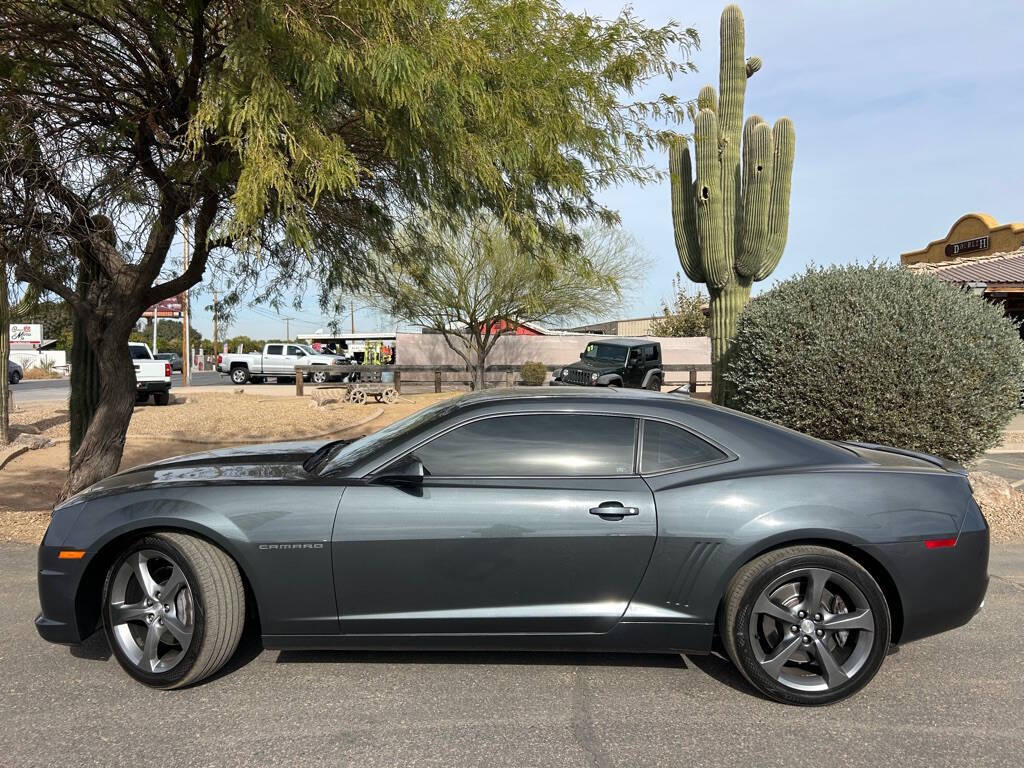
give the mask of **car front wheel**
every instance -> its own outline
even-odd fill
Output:
[[[12,386],[18,384],[21,380],[22,376],[19,371],[13,371],[10,375],[9,382]]]
[[[235,652],[243,630],[245,610],[245,595],[239,572],[233,561],[221,550],[204,540],[184,534],[165,532],[141,538],[126,549],[108,571],[103,591],[103,624],[108,641],[119,663],[131,677],[151,687],[164,689],[179,688],[195,683],[216,672]]]
[[[328,381],[328,373],[325,371],[314,371],[311,376],[311,381],[317,384],[322,384]]]
[[[727,589],[720,630],[726,652],[747,680],[764,695],[784,703],[803,705],[823,705],[847,698],[863,688],[878,671],[888,651],[891,630],[889,610],[883,592],[873,577],[855,560],[835,550],[813,546],[793,546],[764,554],[741,568]]]

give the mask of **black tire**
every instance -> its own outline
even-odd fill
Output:
[[[227,554],[207,541],[182,533],[164,532],[144,537],[132,543],[115,561],[107,573],[103,590],[103,623],[106,636],[115,657],[124,670],[134,679],[148,686],[161,689],[181,688],[198,682],[219,670],[235,652],[243,632],[245,615],[245,592],[237,566]],[[190,591],[193,617],[191,642],[179,660],[166,671],[152,672],[143,669],[127,655],[114,631],[112,611],[112,586],[119,571],[129,558],[145,550],[164,554],[181,569]]]
[[[318,384],[322,384],[327,382],[329,378],[328,371],[321,371],[317,370],[312,373],[310,377],[311,382]]]
[[[10,376],[9,380],[9,384],[14,385],[18,384],[22,379],[21,373],[17,371],[13,371]]]
[[[237,385],[243,385],[249,382],[250,376],[248,368],[241,366],[231,369],[230,376],[232,382]]]
[[[169,393],[165,392],[158,392],[153,394],[154,403],[158,406],[164,406],[168,405],[169,401]]]
[[[749,683],[769,698],[788,704],[810,706],[829,704],[852,696],[870,682],[881,666],[888,652],[891,633],[891,620],[885,596],[875,579],[857,562],[843,553],[820,546],[799,545],[766,553],[742,567],[731,580],[725,594],[725,601],[719,622],[719,631],[727,654]],[[860,655],[855,672],[841,682],[822,690],[801,690],[766,673],[753,645],[760,636],[757,622],[764,620],[755,617],[754,606],[766,590],[800,572],[802,568],[817,572],[829,572],[840,583],[850,584],[870,611],[874,627],[869,631],[847,631],[843,643],[850,643],[850,648],[835,646],[836,652]],[[817,669],[821,680],[826,680],[825,668],[810,651],[828,641],[827,635],[821,644],[795,630],[790,636],[798,652],[804,652],[810,661],[785,667],[807,675]],[[807,651],[795,644],[798,638],[808,644]],[[820,618],[817,614],[807,619]]]
[[[652,376],[649,381],[646,388],[652,391],[660,391],[661,387],[661,379],[657,376]]]

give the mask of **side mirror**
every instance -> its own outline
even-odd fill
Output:
[[[425,477],[429,474],[420,460],[411,454],[399,462],[390,465],[371,479],[372,483],[397,486],[412,486],[421,485]]]
[[[584,359],[585,355],[585,352],[581,352],[580,354],[579,352],[579,359]]]

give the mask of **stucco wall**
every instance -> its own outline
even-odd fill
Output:
[[[527,361],[538,361],[550,366],[563,365],[576,361],[588,342],[616,338],[611,336],[577,335],[553,336],[507,336],[500,337],[488,358],[488,366],[518,366]],[[464,361],[446,345],[443,337],[437,334],[399,333],[396,342],[398,364],[404,366],[462,366]],[[650,337],[652,341],[661,342],[663,363],[670,365],[681,364],[710,364],[710,341],[708,337],[683,338],[664,338]]]

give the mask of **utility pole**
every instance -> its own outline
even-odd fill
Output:
[[[153,334],[152,353],[156,354],[158,350],[157,344],[158,334],[157,336],[158,313],[158,309],[154,305],[153,330]]]
[[[216,288],[213,288],[213,354],[215,357],[218,353],[218,337],[217,314],[217,293]]]
[[[286,342],[290,341],[290,336],[289,325],[290,317],[286,317],[284,318],[286,326],[285,340]]]
[[[183,334],[182,351],[183,363],[182,367],[183,385],[187,387],[190,383],[191,359],[189,340],[189,292],[187,288],[183,294]],[[189,228],[186,218],[183,222],[183,273],[187,271],[189,262]]]
[[[354,313],[355,311],[354,304],[350,304],[350,327],[351,333],[355,334],[355,328]]]

